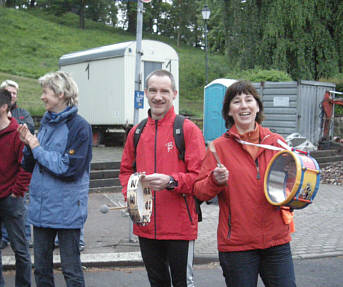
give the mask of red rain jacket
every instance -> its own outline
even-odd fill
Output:
[[[152,239],[177,240],[194,240],[197,238],[198,218],[196,211],[195,200],[193,194],[193,184],[198,175],[202,160],[205,154],[205,146],[203,137],[201,131],[194,123],[187,119],[185,119],[183,127],[185,144],[185,161],[178,159],[178,151],[175,144],[173,133],[173,127],[175,116],[174,108],[171,108],[162,120],[154,120],[149,116],[147,123],[141,135],[137,146],[136,161],[137,172],[145,172],[147,175],[155,173],[167,174],[175,178],[178,182],[178,187],[171,191],[165,190],[153,192],[153,210],[150,223],[144,226],[134,224],[134,233],[138,236]],[[123,188],[122,191],[126,199],[127,185],[130,176],[134,171],[132,165],[135,158],[134,149],[133,136],[137,126],[135,126],[130,131],[127,138],[122,157],[120,172],[120,181]]]
[[[12,194],[19,196],[23,196],[28,189],[31,177],[31,173],[25,171],[21,166],[22,152],[24,145],[24,143],[20,141],[19,137],[19,133],[17,132],[18,124],[16,120],[12,116],[11,120],[10,125],[6,128],[0,131],[0,148],[1,152],[0,161],[0,198],[4,198]]]
[[[257,155],[258,167],[253,159],[247,151],[242,148],[242,144],[236,141],[239,136],[233,127],[229,131],[219,138],[214,141],[215,147],[221,162],[225,165],[229,172],[228,186],[219,186],[213,181],[212,171],[216,166],[216,162],[212,153],[208,151],[202,165],[200,173],[194,187],[196,197],[203,201],[208,200],[217,195],[220,209],[219,214],[219,220],[217,234],[218,250],[222,252],[251,250],[254,249],[263,249],[287,243],[291,240],[289,226],[283,222],[282,216],[279,208],[268,203],[264,193],[264,177],[268,164],[272,157],[277,151],[260,148]],[[284,141],[280,135],[270,132],[269,129],[259,126],[259,133],[260,143],[270,145],[278,146],[277,139]]]

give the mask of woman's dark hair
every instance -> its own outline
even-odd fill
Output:
[[[230,116],[229,117],[230,104],[234,97],[241,94],[252,95],[256,100],[259,106],[259,111],[256,115],[256,117],[255,121],[260,124],[261,124],[264,118],[263,109],[263,104],[259,95],[256,90],[253,86],[249,81],[241,80],[236,82],[227,88],[224,98],[222,111],[222,115],[225,122],[225,126],[229,129],[234,123],[234,119]]]

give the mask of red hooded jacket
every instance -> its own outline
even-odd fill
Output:
[[[11,120],[10,125],[6,128],[0,131],[0,148],[1,152],[0,161],[0,198],[3,198],[13,194],[17,196],[23,196],[28,189],[31,177],[31,173],[25,171],[21,166],[22,153],[24,145],[24,143],[19,139],[19,135],[17,131],[18,125],[17,121],[12,117]]]
[[[178,159],[178,151],[175,144],[173,133],[173,127],[175,116],[174,108],[171,108],[162,120],[154,120],[149,116],[147,123],[140,137],[137,147],[135,158],[133,136],[137,126],[131,129],[127,138],[122,157],[120,172],[120,180],[123,187],[122,191],[126,199],[127,185],[130,176],[134,171],[132,165],[136,157],[136,162],[137,172],[145,172],[147,175],[155,173],[167,174],[175,178],[178,182],[178,186],[173,190],[153,191],[153,210],[150,223],[144,226],[134,224],[134,235],[152,239],[181,240],[193,240],[197,238],[198,218],[196,211],[195,200],[193,194],[193,184],[198,175],[202,160],[205,154],[205,146],[203,137],[200,129],[193,123],[185,118],[183,127],[185,144],[185,161]]]
[[[218,250],[222,252],[251,250],[254,249],[263,249],[287,243],[291,240],[289,226],[283,222],[282,216],[279,208],[268,203],[264,193],[264,177],[268,164],[273,156],[277,151],[260,148],[257,154],[257,164],[246,150],[242,148],[242,144],[238,142],[239,136],[234,127],[225,134],[214,141],[215,147],[218,155],[222,163],[229,170],[229,177],[227,186],[220,186],[215,183],[213,179],[212,172],[216,166],[216,162],[212,153],[208,151],[205,158],[198,178],[194,185],[194,189],[196,197],[203,201],[208,200],[218,195],[219,207],[220,207],[218,228],[217,232]],[[281,147],[277,143],[277,139],[284,141],[280,135],[270,132],[269,129],[259,126],[259,138],[261,144],[271,145]]]

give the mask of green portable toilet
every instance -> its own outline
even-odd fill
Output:
[[[228,79],[220,78],[222,79],[217,79],[205,86],[204,91],[204,111],[203,132],[206,143],[210,142],[223,134],[226,130],[225,123],[222,116],[222,106],[225,94],[227,87],[237,81],[232,79]]]

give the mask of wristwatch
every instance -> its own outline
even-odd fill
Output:
[[[175,189],[178,185],[178,183],[171,175],[168,183],[168,184],[166,188],[167,190],[171,190]]]

